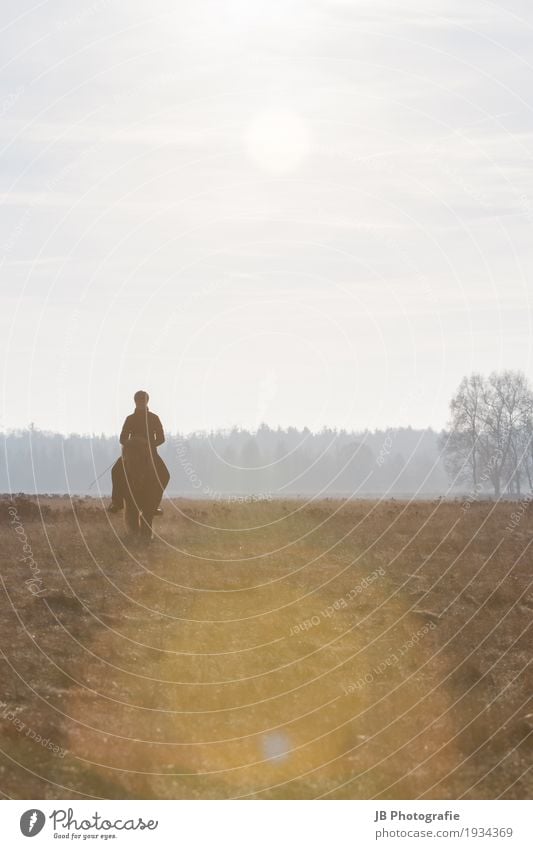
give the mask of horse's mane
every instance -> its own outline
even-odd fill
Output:
[[[135,473],[146,473],[153,465],[153,460],[148,441],[141,437],[133,437],[123,445],[122,453],[126,472],[129,470]]]

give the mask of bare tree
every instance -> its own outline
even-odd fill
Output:
[[[448,431],[444,433],[441,444],[444,454],[444,459],[447,470],[457,482],[468,482],[477,490],[479,485],[482,445],[480,440],[483,427],[483,414],[485,399],[485,382],[482,376],[478,374],[473,374],[469,377],[464,377],[450,403],[451,418]]]
[[[492,466],[492,479],[497,498],[503,489],[520,496],[521,489],[520,482],[525,470],[526,452],[524,448],[525,437],[531,421],[532,395],[525,377],[521,372],[505,371],[501,373],[492,373],[488,379],[486,397],[485,425],[488,445],[491,455],[496,458]]]
[[[494,372],[486,379],[477,374],[464,378],[450,404],[451,418],[448,432],[443,435],[442,446],[446,465],[449,471],[462,481],[469,481],[477,493],[485,482],[490,482],[498,499],[503,491],[520,497],[523,481],[529,482],[530,488],[533,475],[533,394],[523,373],[508,370],[500,373]]]

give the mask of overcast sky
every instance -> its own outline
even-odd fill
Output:
[[[184,431],[260,424],[323,427],[445,426],[449,398],[465,373],[514,367],[532,375],[531,285],[533,269],[533,8],[530,0],[200,0],[98,0],[94,2],[3,0],[0,15],[0,264],[0,341],[3,365],[1,427],[35,426],[64,432],[115,433],[131,408],[133,391],[146,387],[166,429]]]

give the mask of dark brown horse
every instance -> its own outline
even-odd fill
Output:
[[[125,521],[128,531],[133,535],[149,542],[152,538],[152,523],[154,515],[162,497],[164,486],[158,473],[158,457],[156,452],[151,450],[148,441],[134,436],[123,447],[123,460],[126,483],[125,494]]]

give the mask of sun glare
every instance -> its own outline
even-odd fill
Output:
[[[295,170],[307,156],[310,150],[310,137],[308,129],[305,123],[299,115],[288,109],[268,109],[254,116],[246,131],[245,140],[247,152],[253,161],[264,170],[274,173],[284,173]]]

